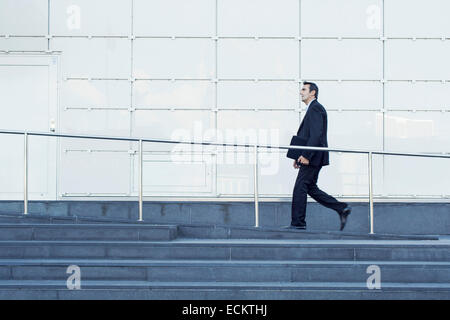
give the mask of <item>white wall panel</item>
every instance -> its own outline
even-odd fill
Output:
[[[298,172],[297,170],[293,168],[293,161],[285,156],[287,151],[283,150],[278,152],[261,152],[259,155],[258,162],[259,181],[258,190],[261,195],[276,196],[282,195],[287,196],[291,196]]]
[[[175,158],[170,154],[143,153],[143,191],[145,196],[170,195],[176,194],[189,195],[211,195],[213,188],[213,165],[212,156],[207,154],[200,155],[188,154],[183,154],[184,158]],[[136,155],[133,159],[133,193],[138,194],[138,182],[139,180],[138,159]]]
[[[253,194],[254,186],[253,178],[254,174],[253,168],[254,160],[253,149],[226,147],[228,148],[219,148],[219,152],[217,156],[218,190],[219,194],[236,195],[248,195]],[[286,151],[260,149],[258,156],[258,175],[259,180],[258,188],[260,195],[271,196],[289,196],[291,195],[297,172],[292,165],[293,161],[286,157]]]
[[[236,196],[253,196],[254,191],[253,150],[245,152],[240,148],[234,148],[223,149],[218,155],[217,176],[217,187],[219,195]],[[286,158],[286,152],[265,152],[263,151],[259,153],[258,161],[258,170],[259,176],[258,189],[260,196],[270,196],[274,197],[281,196],[291,196],[293,188],[298,171],[293,168],[292,164],[293,160]]]
[[[18,37],[12,37],[6,38],[0,37],[0,50],[19,51],[43,51],[47,50],[48,45],[47,44],[48,40],[44,38]]]
[[[95,35],[110,36],[127,35],[131,34],[131,5],[132,1],[128,0],[57,0],[55,1],[50,1],[50,16],[51,18],[50,31],[52,35]]]
[[[134,34],[138,36],[212,36],[215,32],[215,1],[205,0],[192,0],[188,1],[180,0],[150,1],[146,0],[134,0],[134,14],[133,19],[134,29]]]
[[[450,152],[450,112],[443,113],[439,112],[395,112],[393,111],[386,114],[385,132],[386,150],[391,151],[416,152]]]
[[[61,185],[60,192],[75,195],[80,193],[114,194],[125,195],[129,192],[129,176],[130,172],[129,159],[129,142],[101,140],[61,138],[60,146],[61,162]],[[61,132],[100,135],[129,136],[130,115],[128,110],[87,110],[69,109],[61,112]]]
[[[426,2],[418,0],[396,0],[394,1],[385,1],[385,30],[387,36],[398,37],[436,37],[449,36],[450,28],[450,21],[448,18],[448,13],[450,10],[450,2],[446,0],[427,0]]]
[[[252,167],[249,165],[234,165],[233,167],[229,166],[226,168],[222,168],[222,166],[218,166],[217,187],[219,197],[220,196],[247,195],[251,197],[253,190],[253,186],[251,173]]]
[[[108,133],[119,136],[122,135],[127,135],[129,132],[129,117],[130,112],[127,110],[119,110],[95,109],[91,110],[81,109],[69,109],[61,113],[61,130],[64,132],[91,133],[89,134],[102,135]]]
[[[180,110],[176,111],[156,110],[136,110],[133,114],[133,126],[132,135],[136,137],[140,137],[160,139],[190,141],[203,141],[213,136],[215,131],[214,126],[214,113],[207,111],[200,111]],[[147,148],[145,150],[153,151],[158,150],[164,150],[169,151],[176,148],[174,144],[146,143]],[[190,151],[194,151],[198,149],[202,150],[201,146],[196,147],[188,145]]]
[[[209,109],[213,108],[215,104],[214,97],[214,84],[209,81],[152,81],[140,80],[135,82],[133,89],[133,105],[138,107],[163,108],[198,108]]]
[[[319,100],[326,109],[355,109],[359,110],[376,109],[382,109],[383,103],[383,87],[381,82],[364,82],[350,81],[340,82],[318,81],[316,82],[319,87]]]
[[[56,176],[55,174],[56,150],[56,138],[35,136],[28,136],[28,170],[29,174],[28,185],[28,190],[30,194],[29,199],[33,200],[47,198],[54,199],[55,191],[54,181]],[[23,177],[23,160],[16,164],[22,164],[22,175],[16,175],[15,178]]]
[[[337,195],[354,195],[368,197],[369,189],[368,180],[368,156],[365,154],[354,154],[330,152],[330,165],[323,167],[319,174],[318,185],[320,189],[330,194]],[[383,182],[382,177],[382,171],[383,165],[382,161],[373,161],[373,182],[374,194],[380,194],[382,190],[382,186]]]
[[[218,140],[230,143],[243,143],[250,144],[257,141],[264,145],[288,145],[292,136],[296,133],[299,123],[297,112],[281,111],[244,111],[219,111],[217,127],[219,133]],[[222,194],[235,195],[251,194],[253,190],[253,150],[245,150],[245,148],[223,147],[219,148],[217,172],[218,178],[218,192]],[[293,164],[285,159],[285,153],[271,152],[267,150],[261,150],[259,171],[261,179],[261,192],[268,194],[286,193],[288,188],[289,174],[285,167]]]
[[[110,81],[94,80],[90,81],[84,80],[70,80],[62,82],[61,108],[70,107],[128,107],[130,103],[131,87],[129,81]]]
[[[56,78],[57,68],[52,57],[33,55],[4,54],[0,56],[0,107],[2,115],[0,122],[0,128],[5,129],[39,131],[49,131],[50,119],[56,117]],[[29,199],[54,199],[56,186],[56,142],[55,138],[28,136],[29,162]],[[23,199],[23,184],[16,180],[23,180],[23,146],[24,136],[0,135],[0,146],[3,150],[0,165],[4,170],[0,170],[0,199],[7,200],[14,200]]]
[[[298,78],[298,56],[299,48],[298,41],[287,39],[261,39],[257,40],[239,39],[222,39],[218,44],[218,78],[228,78],[237,79],[248,78],[252,79],[257,78],[294,79]]]
[[[450,66],[448,63],[448,58],[450,55],[450,42],[438,40],[389,40],[386,45],[386,74],[388,79],[426,79],[433,80],[450,79]]]
[[[5,66],[0,59],[0,97],[4,114],[0,119],[0,128],[4,129],[21,130],[37,130],[48,127],[51,110],[49,110],[50,98],[48,94],[49,90],[49,69],[47,65],[38,65],[34,66],[24,65],[8,65],[8,61],[4,60]],[[21,90],[26,89],[26,94]]]
[[[433,196],[450,195],[450,167],[448,159],[425,158],[405,157],[393,157],[385,156],[385,193],[389,195],[406,196]]]
[[[8,152],[0,152],[0,163],[2,164],[0,167],[0,178],[2,182],[0,185],[0,191],[3,197],[10,198],[14,198],[13,194],[23,192],[23,158],[24,160],[23,151],[23,136],[15,135],[0,135],[0,148],[4,149],[9,148]]]
[[[133,71],[134,77],[139,78],[211,78],[214,73],[215,58],[214,57],[214,42],[209,39],[137,39],[134,44],[133,57]]]
[[[61,155],[60,192],[75,196],[78,195],[84,196],[88,193],[96,193],[102,195],[127,195],[129,191],[129,177],[130,171],[129,167],[130,159],[130,155],[125,152],[81,152],[73,151],[71,152],[63,152]]]
[[[131,47],[130,40],[126,39],[108,38],[94,38],[90,39],[84,38],[54,38],[51,42],[51,50],[62,50],[62,72],[64,77],[89,77],[112,78],[129,78],[131,70]]]
[[[50,138],[28,136],[28,166],[29,178],[28,182],[29,200],[43,199],[43,196],[54,197],[53,183],[54,173],[55,141]],[[5,200],[23,200],[23,174],[24,176],[23,136],[9,135],[0,135],[0,146],[3,150],[7,150],[0,155],[0,199]],[[50,154],[52,158],[49,162],[47,157]]]
[[[358,40],[350,39],[340,40],[328,40],[306,39],[302,41],[301,75],[303,79],[309,78],[324,79],[382,79],[382,42],[378,40]]]
[[[212,190],[213,161],[208,152],[212,147],[195,146],[188,144],[166,144],[145,142],[143,147],[145,151],[144,164],[144,188],[145,194],[154,195],[179,193],[184,194],[206,193],[210,194]],[[209,111],[179,111],[149,110],[137,110],[133,115],[133,136],[160,139],[194,141],[202,142],[207,140],[206,132],[214,133],[213,113]],[[137,162],[135,157],[134,166],[134,191],[137,191]]]
[[[11,38],[0,38],[0,50],[9,51],[43,51],[47,50],[47,39],[41,38],[27,38],[23,37],[17,38],[9,37]]]
[[[300,89],[299,84],[293,81],[288,82],[284,81],[257,82],[251,81],[244,82],[232,81],[223,81],[218,83],[218,89],[217,93],[218,99],[218,106],[221,108],[242,108],[246,109],[255,108],[265,108],[276,109],[297,108],[299,101]]]
[[[323,36],[342,36],[377,37],[381,35],[382,25],[382,0],[346,0],[342,1],[330,0],[323,0],[319,1],[313,0],[301,0],[301,24],[302,36]]]
[[[217,119],[217,127],[224,140],[218,139],[220,141],[226,141],[232,143],[255,143],[257,138],[260,144],[284,145],[289,144],[292,136],[296,134],[300,123],[298,113],[293,111],[261,111],[255,112],[250,110],[234,111],[223,110],[218,112]]]
[[[280,0],[276,1],[268,0],[248,0],[244,1],[236,0],[218,0],[218,34],[221,36],[298,36],[299,24],[299,0]]]
[[[204,141],[255,142],[258,137],[261,144],[288,144],[297,130],[304,112],[275,110],[305,107],[299,100],[299,79],[315,81],[319,86],[319,100],[328,111],[328,141],[330,147],[422,152],[450,152],[450,111],[450,95],[449,82],[440,82],[450,79],[450,42],[439,38],[450,37],[449,2],[445,0],[300,0],[164,0],[0,0],[0,51],[40,51],[51,50],[62,51],[60,61],[55,57],[25,74],[18,69],[12,74],[0,64],[0,92],[7,117],[0,120],[0,127],[16,129],[18,124],[28,129],[49,130],[49,119],[56,118],[56,132],[80,133]],[[137,195],[137,143],[120,141],[60,139],[58,145],[36,140],[30,148],[30,197],[37,200],[42,192],[56,192],[45,184],[50,180],[56,181],[56,165],[43,167],[41,154],[59,153],[59,192],[69,195]],[[253,154],[238,150],[224,150],[209,146],[180,149],[181,145],[144,143],[144,195],[179,196],[253,195]],[[374,156],[374,194],[417,195],[450,194],[447,160]],[[330,152],[330,164],[320,172],[319,187],[331,194],[368,196],[367,156]],[[259,167],[259,191],[262,196],[291,196],[297,172],[284,152],[272,153],[261,151]],[[15,178],[22,173],[22,147],[12,150],[13,143],[3,137],[0,141],[10,152],[1,156],[0,198],[7,199],[21,194],[23,180]],[[40,71],[42,79],[58,63],[59,82],[56,89],[56,71],[50,86],[34,77]],[[428,112],[378,111],[382,109],[424,109]],[[48,97],[53,102],[51,114],[47,112]],[[70,78],[101,78],[97,80],[64,80]],[[391,37],[417,37],[416,41]],[[387,36],[384,51],[381,36]],[[59,95],[56,117],[56,90]],[[20,83],[11,90],[11,82]],[[46,40],[47,33],[55,37]],[[165,108],[174,110],[151,110]]]
[[[103,110],[94,109],[90,110],[82,109],[69,109],[61,112],[60,117],[60,130],[65,133],[99,135],[125,136],[129,136],[130,128],[130,112],[127,110]],[[119,141],[99,140],[62,138],[61,142],[62,150],[69,149],[91,149],[95,150],[99,149],[114,150],[128,150],[128,142]]]
[[[446,82],[445,83],[439,82],[417,82],[413,83],[409,82],[388,82],[386,85],[386,103],[389,109],[422,109],[429,110],[427,109],[450,110],[450,83]]]
[[[48,0],[0,0],[0,35],[47,35],[48,19]]]
[[[382,150],[383,146],[383,114],[379,112],[363,111],[345,111],[341,112],[337,111],[328,111],[328,144],[330,147],[351,149],[369,149]]]

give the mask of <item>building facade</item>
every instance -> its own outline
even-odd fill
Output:
[[[299,95],[302,81],[315,81],[319,87],[319,100],[328,111],[328,146],[338,148],[409,152],[450,153],[450,36],[449,1],[440,0],[234,0],[0,0],[0,129],[150,138],[157,139],[288,145],[306,112]],[[99,199],[134,199],[138,194],[138,144],[134,142],[35,137],[29,137],[29,200]],[[144,195],[148,199],[162,197],[186,199],[244,199],[253,197],[253,149],[182,146],[168,143],[145,143],[143,158]],[[375,198],[450,201],[450,160],[374,155],[373,180]],[[330,164],[321,171],[319,186],[336,197],[360,199],[368,197],[368,155],[330,152]],[[297,172],[283,151],[262,149],[259,156],[259,194],[262,199],[290,199]],[[2,134],[0,138],[3,152],[0,157],[0,200],[20,200],[23,196],[23,136]]]

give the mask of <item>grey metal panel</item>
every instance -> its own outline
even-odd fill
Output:
[[[213,109],[215,102],[215,85],[209,81],[153,81],[139,80],[134,83],[133,90],[133,106],[137,108],[184,108]]]
[[[43,51],[47,50],[47,41],[45,38],[31,37],[11,37],[6,38],[0,36],[0,50],[7,51]]]
[[[30,56],[7,54],[9,55],[0,55],[0,102],[3,109],[0,125],[3,129],[50,131],[51,121],[57,122],[56,107],[56,60],[49,56]],[[31,177],[27,186],[31,200],[38,199],[55,199],[56,193],[56,140],[52,138],[34,136],[29,138],[28,169]],[[24,178],[24,138],[23,134],[19,139],[10,135],[1,135],[3,152],[1,161],[0,198],[5,199],[23,199]]]
[[[111,109],[114,108],[128,108],[130,103],[130,98],[131,84],[127,81],[110,81],[94,80],[90,81],[84,80],[68,80],[61,83],[62,90],[60,99],[61,103],[60,110],[62,111],[66,108],[82,107],[86,108],[93,107],[99,107]]]
[[[303,36],[356,36],[377,37],[381,36],[383,15],[382,10],[383,0],[347,0],[343,1],[327,0],[316,1],[312,0],[301,0],[301,24]]]
[[[214,43],[211,39],[148,39],[138,38],[134,40],[133,55],[133,75],[137,78],[210,78],[214,75],[215,58]]]
[[[448,20],[445,15],[448,4],[446,0],[430,0],[426,7],[418,0],[380,1],[357,0],[335,1],[290,0],[274,1],[197,0],[188,2],[180,0],[152,2],[142,0],[126,1],[67,1],[27,0],[27,7],[34,10],[22,10],[23,1],[4,0],[0,5],[5,5],[7,16],[0,19],[0,50],[33,51],[62,50],[59,114],[62,122],[57,121],[57,129],[66,132],[169,139],[175,133],[186,129],[192,133],[196,122],[201,123],[204,137],[220,127],[224,111],[187,113],[178,108],[212,110],[235,109],[232,119],[243,129],[253,125],[252,118],[264,123],[278,116],[277,110],[297,110],[305,105],[298,102],[298,86],[301,79],[315,80],[321,88],[321,101],[329,111],[329,142],[332,147],[364,148],[363,142],[368,140],[370,148],[393,150],[388,147],[403,140],[389,135],[400,130],[410,131],[402,121],[393,120],[394,115],[384,110],[429,110],[425,113],[404,112],[408,124],[414,116],[436,119],[436,138],[411,136],[405,138],[415,151],[447,152],[439,119],[447,120],[449,110],[447,88],[450,77],[446,62],[448,43]],[[61,144],[72,152],[104,151],[129,152],[129,159],[136,157],[137,144],[126,142],[61,138]],[[321,180],[338,194],[354,195],[354,191],[342,187],[346,172],[341,169],[361,156],[344,153],[336,156],[336,166]],[[291,120],[280,117],[283,141],[296,131],[301,116],[293,111]],[[144,143],[146,154],[150,156],[162,155],[156,152],[172,150],[173,144]],[[269,195],[278,188],[261,175],[260,191]],[[374,154],[375,194],[378,189],[378,157]],[[170,82],[149,80],[155,78],[192,80]],[[358,161],[355,171],[362,172],[366,160]],[[24,23],[16,23],[10,17],[22,16]],[[362,188],[365,180],[358,180],[356,190]],[[215,148],[204,146],[206,156]],[[139,108],[168,109],[151,112]],[[409,37],[418,39],[398,40],[391,37]],[[271,109],[275,113],[261,113],[260,109]],[[87,79],[63,81],[66,77]],[[30,135],[31,148],[36,148]],[[428,195],[431,200],[440,194]],[[48,3],[51,14],[47,17]],[[378,135],[382,126],[386,130]],[[337,187],[332,181],[340,181]]]
[[[441,79],[446,80],[450,74],[450,67],[447,62],[448,56],[450,56],[450,41],[432,40],[393,40],[386,43],[386,77],[390,79],[425,79],[429,80],[434,79],[440,80]]]
[[[420,37],[440,37],[449,35],[450,25],[450,21],[448,18],[448,13],[450,9],[450,3],[445,0],[428,0],[425,7],[423,1],[417,0],[398,0],[394,1],[385,1],[385,23],[387,36]]]
[[[51,50],[57,50],[62,51],[62,73],[63,77],[92,77],[115,78],[123,78],[127,79],[130,77],[131,59],[131,42],[127,39],[119,38],[53,38],[50,43]]]
[[[298,41],[290,39],[223,39],[218,44],[218,54],[220,58],[217,62],[218,64],[218,77],[222,78],[247,79],[271,78],[278,79],[298,79],[298,58],[299,50]]]
[[[382,52],[382,42],[379,40],[361,40],[351,39],[339,41],[340,40],[328,40],[306,39],[302,41],[302,50],[301,69],[303,78],[328,79],[382,79],[383,61]]]
[[[182,35],[189,36],[196,35],[213,36],[215,27],[215,1],[205,0],[193,0],[189,1],[179,0],[154,1],[142,0],[134,0],[133,5],[133,26],[134,34],[140,36],[149,35],[158,36],[167,35],[171,36],[178,35]]]
[[[389,109],[407,109],[412,110],[416,109],[429,110],[443,110],[450,111],[450,83],[446,82],[442,83],[443,82],[390,82],[386,84],[386,104]]]
[[[217,85],[218,107],[226,109],[230,108],[249,109],[283,109],[293,109],[298,107],[299,84],[293,81],[257,81],[259,82],[220,81]]]
[[[49,1],[50,5],[50,15],[51,19],[50,28],[51,35],[63,35],[67,36],[84,35],[107,35],[111,36],[120,35],[129,35],[131,32],[131,18],[132,20],[131,7],[132,1],[126,1],[96,0],[97,1],[81,0],[74,1],[70,0],[59,0],[55,1]]]
[[[43,35],[47,34],[48,20],[48,0],[2,0],[0,3],[0,35]]]
[[[298,36],[299,14],[299,0],[282,0],[278,1],[266,0],[248,0],[244,1],[234,0],[218,0],[218,18],[218,35],[223,36]]]
[[[321,104],[328,110],[331,109],[349,109],[366,110],[370,109],[373,110],[382,109],[383,105],[383,84],[379,81],[368,82],[348,81],[335,82],[323,81],[315,81],[319,87],[319,95]],[[349,92],[351,92],[351,96],[349,96]]]

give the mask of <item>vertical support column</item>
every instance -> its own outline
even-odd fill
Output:
[[[130,36],[130,68],[129,73],[130,77],[129,82],[130,86],[129,88],[130,92],[129,109],[128,115],[129,131],[128,135],[133,138],[134,124],[134,115],[136,114],[133,110],[134,102],[134,98],[133,93],[135,80],[133,71],[134,65],[134,44],[135,40],[134,35],[134,0],[131,0],[130,21],[130,28],[131,32]],[[130,172],[134,172],[135,159],[134,154],[129,158],[129,168]],[[130,195],[134,187],[134,181],[133,175],[130,174],[128,191]],[[129,146],[130,150],[133,150],[135,145],[135,141],[129,141]]]
[[[143,142],[141,138],[139,141],[139,217],[138,221],[143,221]]]
[[[300,0],[298,1],[299,9],[299,20],[298,18],[299,24],[298,42],[299,46],[299,58],[298,62],[299,74],[299,79],[297,97],[299,97],[300,91],[302,87],[302,70],[301,66],[302,58],[302,40],[303,42],[302,35],[302,31],[301,27],[302,19],[302,8],[301,10],[302,5],[302,1]],[[299,99],[298,112],[299,110],[298,116],[299,124],[301,123],[302,119],[302,108],[301,110],[302,105],[302,101],[303,100]]]
[[[259,221],[258,192],[258,146],[255,142],[254,149],[254,196],[255,216],[255,227],[259,227]]]
[[[26,131],[24,134],[24,215],[28,214],[28,134]]]
[[[382,108],[384,111],[382,115],[382,150],[386,152],[386,116],[387,112],[386,107],[386,90],[387,90],[386,86],[387,82],[386,77],[386,48],[385,27],[385,0],[382,0],[381,20],[382,34],[382,65],[383,63],[382,70],[382,78],[386,81],[383,81],[382,86]],[[386,168],[385,156],[383,154],[382,158],[383,180],[383,184],[382,193],[385,194],[386,192],[385,181],[386,183],[386,172],[385,168]]]
[[[48,0],[47,5],[47,35],[50,35],[50,1],[52,0]],[[51,38],[47,39],[47,51],[50,51],[50,44]]]
[[[373,213],[373,189],[372,170],[372,152],[368,152],[368,158],[369,186],[369,232],[370,234],[374,234],[374,228],[373,224],[374,220]]]
[[[218,0],[215,0],[215,21],[214,48],[215,52],[214,79],[217,79],[217,81],[214,81],[214,105],[213,109],[214,119],[214,138],[217,143],[218,135],[218,112],[219,114],[218,107],[218,44],[219,40],[218,35]],[[215,151],[212,156],[214,157],[212,163],[214,167],[213,178],[214,179],[213,184],[213,193],[215,197],[219,197],[218,190],[218,162],[219,150],[218,146],[215,146]]]

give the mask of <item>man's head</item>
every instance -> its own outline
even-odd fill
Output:
[[[319,90],[317,85],[315,83],[311,82],[303,82],[303,85],[300,94],[301,94],[301,98],[304,103],[307,104],[313,99],[317,99],[318,97]]]

